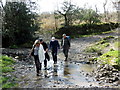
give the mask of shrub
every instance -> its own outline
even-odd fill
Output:
[[[62,34],[65,33],[70,36],[73,37],[77,37],[81,35],[89,35],[94,33],[99,34],[103,32],[110,31],[113,29],[117,28],[119,25],[118,23],[113,23],[115,24],[111,23],[104,23],[100,24],[84,24],[78,25],[74,26],[76,25],[72,26],[62,27],[53,35],[58,38],[62,38]],[[107,37],[110,38],[112,37]]]
[[[13,46],[9,46],[9,48],[14,49],[18,48],[18,46],[16,45],[11,45]]]

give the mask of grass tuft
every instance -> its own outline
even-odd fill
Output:
[[[14,71],[14,68],[12,67],[15,62],[11,57],[5,56],[0,56],[0,66],[3,68],[0,68],[0,71],[2,71],[2,73],[0,73],[2,76],[0,76],[0,84],[2,85],[1,88],[11,88],[17,85],[17,84],[14,83],[14,79],[13,78],[15,77],[10,77],[6,76],[9,74],[12,74],[10,73]],[[6,74],[7,72],[7,75]]]

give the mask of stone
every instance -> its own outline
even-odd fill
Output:
[[[18,59],[19,57],[20,56],[15,56],[15,59]]]

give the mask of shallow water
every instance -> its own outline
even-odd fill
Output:
[[[91,77],[86,77],[87,72],[88,73],[91,73],[95,67],[95,65],[90,65],[77,62],[68,61],[58,60],[57,64],[52,64],[54,63],[52,60],[48,61],[47,70],[44,69],[44,65],[42,63],[42,70],[40,72],[40,76],[36,76],[35,67],[33,67],[30,73],[24,76],[24,78],[25,82],[23,82],[20,84],[20,88],[21,86],[26,88],[39,87],[49,88],[50,87],[54,88],[55,87],[60,88],[64,87],[65,88],[70,87],[68,88],[72,87],[70,88],[79,87],[92,87],[90,86],[97,87],[98,85],[98,83],[94,81],[94,78],[90,76]]]

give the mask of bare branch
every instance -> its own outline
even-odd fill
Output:
[[[1,0],[0,3],[2,7],[3,8],[4,8],[3,3]]]

